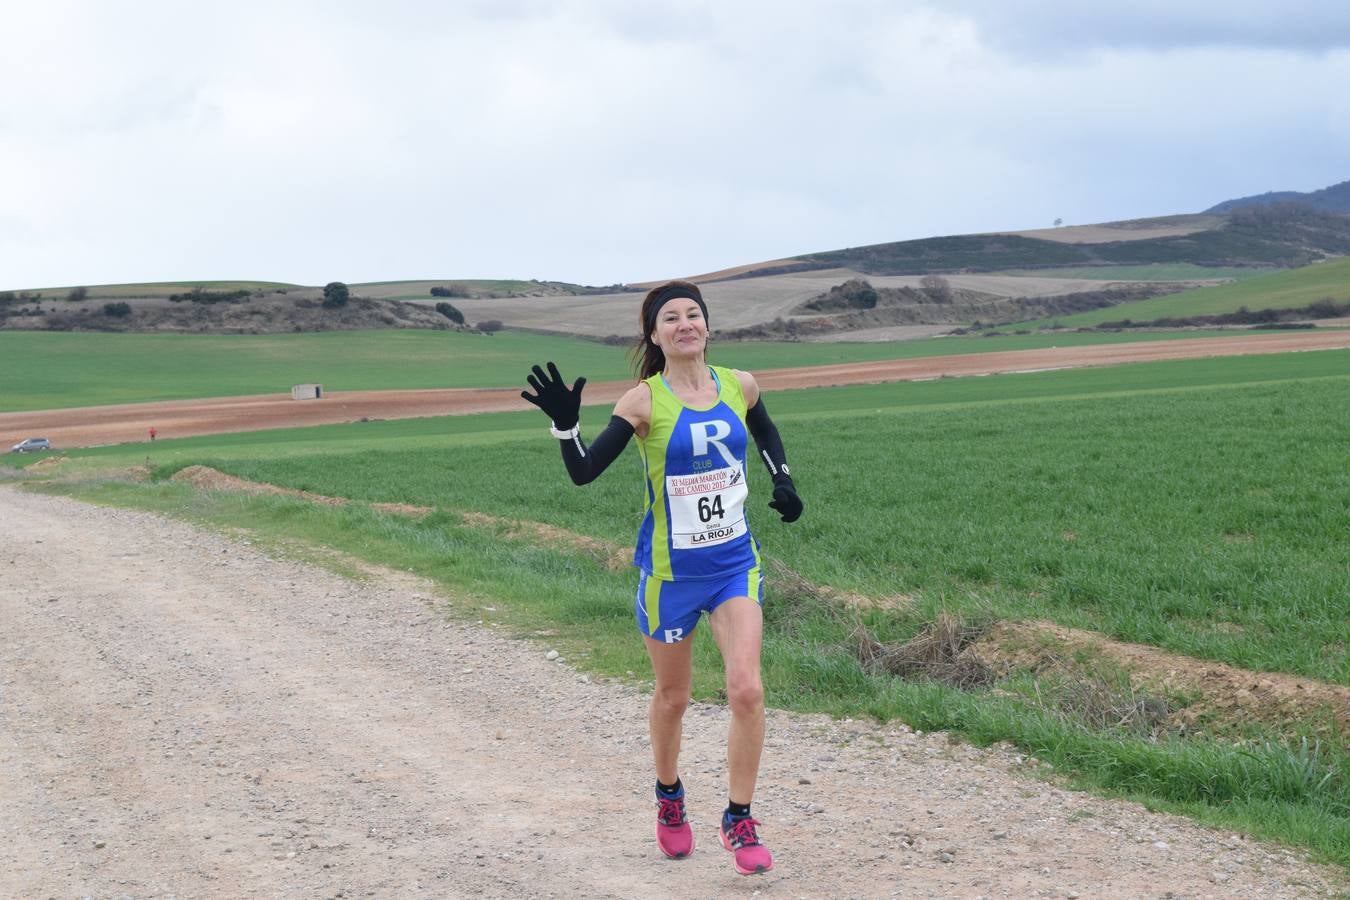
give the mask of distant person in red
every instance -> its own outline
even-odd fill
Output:
[[[149,440],[152,442],[156,440],[157,432],[156,428],[152,426],[148,429]]]

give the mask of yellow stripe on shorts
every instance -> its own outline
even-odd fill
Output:
[[[655,634],[660,624],[659,595],[663,582],[656,578],[648,576],[645,580],[644,587],[644,602],[648,623],[648,635]]]

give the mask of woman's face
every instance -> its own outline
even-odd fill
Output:
[[[650,339],[663,351],[667,358],[699,356],[705,352],[708,332],[707,325],[700,307],[694,300],[686,298],[675,298],[665,303],[658,312],[655,327]]]

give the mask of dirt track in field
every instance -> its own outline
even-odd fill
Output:
[[[153,425],[162,439],[200,435],[349,422],[365,419],[394,419],[530,409],[515,389],[434,389],[329,393],[319,401],[294,401],[286,394],[177,401],[0,414],[0,444],[12,444],[30,436],[48,436],[56,449],[144,441]],[[928,358],[767,370],[754,373],[765,392],[825,386],[922,380],[946,377],[1037,371],[1149,361],[1350,348],[1349,330],[1219,337],[970,354]],[[633,384],[629,381],[588,383],[585,396],[588,403],[613,403]]]
[[[716,840],[716,817],[725,801],[726,707],[696,702],[686,715],[681,761],[698,848],[689,860],[665,861],[656,849],[646,697],[631,683],[602,683],[547,655],[549,636],[528,643],[499,635],[483,598],[452,596],[405,574],[374,571],[360,584],[226,537],[148,513],[97,507],[0,486],[0,897],[820,897],[1293,898],[1339,896],[1345,872],[1312,864],[1296,853],[1126,803],[1064,790],[1045,769],[1008,747],[974,748],[904,727],[771,711],[755,806],[777,868],[751,879],[737,875]]]
[[[1217,228],[1225,222],[1225,217],[1216,215],[1178,216],[1168,221],[1146,220],[1135,222],[1110,223],[1025,230],[1007,233],[1029,238],[1046,240],[1063,243],[1093,243],[1142,240],[1186,235]]]

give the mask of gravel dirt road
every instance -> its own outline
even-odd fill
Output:
[[[146,440],[151,425],[164,438],[381,419],[392,419],[530,409],[516,388],[487,390],[463,389],[331,392],[323,400],[295,401],[288,394],[217,398],[24,412],[0,412],[0,445],[5,446],[31,436],[47,436],[58,449]],[[837,385],[876,383],[1120,364],[1134,362],[1350,348],[1350,330],[1203,338],[971,354],[755,371],[756,378],[765,391]],[[586,403],[613,403],[632,386],[631,380],[587,383]]]
[[[1345,890],[1344,873],[1304,862],[1298,855],[1137,807],[1062,790],[1037,777],[1041,770],[1007,749],[976,750],[899,726],[773,713],[756,809],[778,864],[772,874],[739,877],[714,837],[724,794],[724,708],[696,704],[687,715],[683,770],[699,849],[686,861],[666,861],[655,848],[644,696],[633,686],[587,679],[563,661],[547,661],[548,643],[508,640],[477,620],[479,607],[407,577],[384,572],[358,584],[302,562],[269,556],[249,544],[146,513],[107,509],[0,487],[0,897],[727,897],[1307,897]]]

